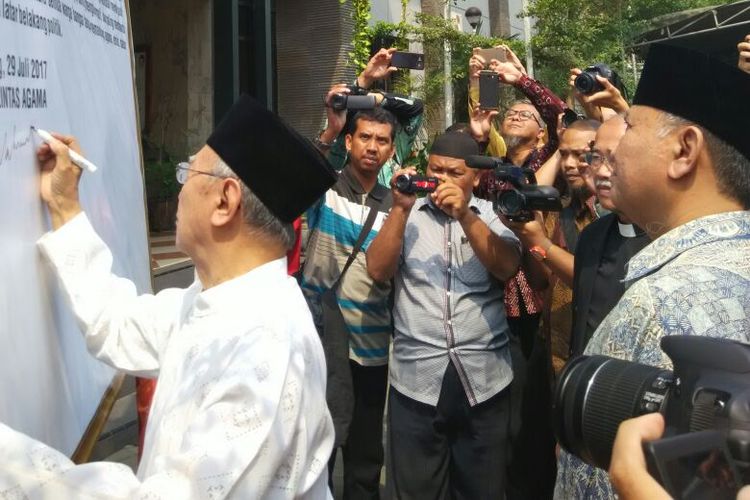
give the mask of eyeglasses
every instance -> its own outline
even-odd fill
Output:
[[[218,178],[225,178],[225,177],[208,172],[206,172],[195,169],[190,168],[191,163],[187,162],[181,162],[176,165],[176,180],[180,185],[184,185],[187,181],[189,177],[189,172],[194,172],[198,174],[206,175]]]
[[[508,109],[504,115],[505,119],[512,118],[517,116],[523,121],[532,119],[539,123],[537,116],[533,112],[526,110],[520,110]]]
[[[611,170],[612,164],[608,156],[600,153],[596,151],[591,151],[585,154],[585,160],[589,165],[595,169],[597,169],[606,164]]]

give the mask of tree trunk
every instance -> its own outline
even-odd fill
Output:
[[[496,37],[507,38],[510,36],[510,24],[508,0],[488,0],[489,9],[490,31],[491,35]]]
[[[445,124],[445,101],[444,97],[436,100],[429,105],[429,109],[426,108],[424,126],[430,137],[445,130],[449,124]],[[431,45],[425,44],[424,48],[425,58],[425,79],[426,79],[438,74],[443,74],[444,68],[444,49],[442,43]],[[445,0],[421,0],[421,7],[422,13],[438,17],[443,17],[444,13]]]

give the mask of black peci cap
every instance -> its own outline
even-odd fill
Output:
[[[666,44],[656,44],[650,48],[634,99],[634,104],[652,107],[678,116],[700,125],[736,149],[747,158],[750,158],[750,141],[747,137],[747,132],[750,128],[750,75],[708,54]]]
[[[206,142],[269,209],[275,215],[283,222],[292,222],[325,193],[337,181],[337,175],[326,159],[313,145],[260,103],[247,95],[242,95],[227,113]]]
[[[476,155],[480,153],[478,144],[470,134],[462,132],[452,131],[454,132],[447,132],[437,137],[434,141],[429,152],[431,154],[464,160],[469,156]]]

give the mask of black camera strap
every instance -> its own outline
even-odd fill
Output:
[[[379,211],[380,204],[379,202],[371,206],[367,205],[369,208],[369,212],[358,238],[347,261],[338,278],[331,289],[336,290],[340,284],[345,274],[353,262],[360,250],[365,240],[373,227],[375,219]]]

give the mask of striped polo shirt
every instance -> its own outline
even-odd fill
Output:
[[[305,263],[302,275],[302,289],[307,299],[316,324],[320,330],[323,323],[320,301],[320,294],[331,288],[339,277],[351,253],[370,211],[370,206],[378,206],[379,213],[376,217],[372,228],[355,260],[345,274],[337,293],[339,307],[350,332],[349,352],[351,359],[363,366],[379,366],[387,364],[392,328],[391,312],[389,307],[390,283],[377,283],[370,278],[367,272],[365,252],[381,227],[392,205],[392,198],[390,190],[377,183],[368,195],[364,190],[347,165],[340,173],[338,181],[307,213],[307,220],[310,233],[305,255]]]

